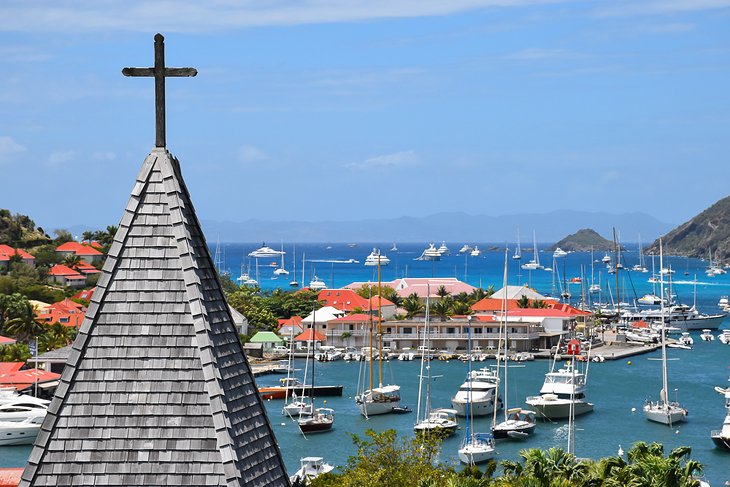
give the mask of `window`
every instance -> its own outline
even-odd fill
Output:
[[[392,328],[388,327],[387,329],[386,327],[386,333],[390,333],[388,334],[392,333]]]
[[[354,330],[354,325],[350,324],[349,326],[349,330],[352,331]]]
[[[447,334],[454,334],[455,332],[455,328],[453,327],[447,327]]]
[[[482,328],[480,327],[476,328],[474,328],[473,331],[474,334],[482,334]]]
[[[402,333],[405,334],[411,334],[413,333],[413,329],[410,327],[405,327],[402,329]]]

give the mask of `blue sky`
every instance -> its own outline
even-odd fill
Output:
[[[730,0],[535,1],[527,0],[343,0],[174,2],[6,0],[0,6],[0,170],[3,176],[0,206],[28,214],[47,227],[83,224],[99,226],[118,222],[139,166],[154,144],[153,81],[121,76],[122,66],[151,66],[153,33],[165,34],[168,66],[196,66],[198,77],[168,80],[168,147],[179,158],[201,220],[351,220],[453,211],[497,215],[567,208],[615,212],[642,211],[668,222],[680,223],[730,193],[727,169],[730,150]]]

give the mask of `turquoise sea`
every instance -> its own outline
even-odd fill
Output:
[[[695,345],[692,351],[669,350],[669,357],[680,359],[669,363],[670,397],[676,396],[690,411],[687,422],[671,428],[645,420],[640,410],[646,398],[657,399],[660,387],[660,369],[659,352],[633,357],[628,360],[589,364],[587,396],[595,405],[595,412],[577,418],[576,451],[577,456],[594,458],[615,454],[620,445],[626,452],[635,441],[661,442],[667,450],[682,445],[692,446],[692,456],[705,466],[705,479],[716,487],[730,480],[730,454],[715,449],[709,437],[710,430],[720,428],[725,414],[722,397],[713,390],[714,386],[727,386],[730,373],[730,348],[717,341],[703,342],[694,332]],[[341,362],[316,364],[316,382],[320,384],[344,384],[344,397],[327,398],[327,405],[336,410],[335,428],[332,432],[303,438],[295,423],[281,415],[282,401],[267,401],[268,412],[289,471],[294,473],[302,456],[320,455],[332,464],[343,465],[354,450],[349,434],[362,434],[368,428],[379,430],[394,428],[402,435],[411,437],[415,414],[377,416],[367,420],[360,416],[352,399],[356,391],[359,364]],[[398,243],[399,252],[390,252],[391,243],[379,244],[392,263],[382,269],[382,280],[388,281],[398,277],[456,277],[474,285],[501,287],[503,252],[485,252],[479,257],[452,254],[435,263],[414,260],[427,245]],[[339,287],[353,281],[376,280],[375,270],[362,265],[373,244],[359,244],[355,247],[324,243],[297,245],[297,280],[308,282],[314,272],[330,286]],[[695,274],[697,278],[697,304],[701,311],[716,312],[720,296],[730,294],[730,276],[705,277],[705,261],[670,257],[664,260],[676,270],[673,290],[682,302],[692,304]],[[534,436],[523,442],[506,441],[498,443],[498,459],[515,459],[521,448],[567,446],[566,422],[539,424]],[[466,365],[458,361],[444,362],[435,361],[431,363],[433,376],[440,376],[432,382],[432,401],[435,407],[446,406],[466,375]],[[547,361],[533,361],[510,371],[510,404],[523,401],[526,396],[537,394],[549,365]],[[402,386],[403,402],[416,410],[420,362],[393,362],[385,366],[385,382],[396,382]],[[554,276],[546,271],[518,272],[516,262],[510,259],[510,284],[529,283],[539,292],[550,294]],[[653,290],[647,279],[650,274],[622,272],[619,280],[623,302]],[[239,277],[243,256],[261,244],[222,244],[218,254],[225,255],[224,265],[234,279]],[[580,276],[582,265],[590,281],[590,253],[574,253],[557,262],[560,280]],[[274,267],[268,265],[280,259],[260,259],[259,264],[259,282],[264,289],[287,288],[292,275],[272,279]],[[0,467],[22,467],[30,452],[30,447],[0,447]],[[439,460],[454,465],[458,465],[457,450],[463,431],[444,442]],[[624,265],[630,267],[639,259],[635,249],[624,254]],[[260,386],[274,384],[280,376],[259,377]],[[545,265],[552,265],[552,253],[540,252],[540,261]],[[286,245],[285,265],[290,271],[292,260],[291,245]],[[595,281],[600,267],[604,286],[608,277],[602,265],[595,264]],[[359,265],[320,261],[358,259]],[[488,430],[489,420],[477,420],[477,430]],[[306,253],[305,278],[300,275],[302,251]],[[464,242],[447,242],[454,254]],[[575,298],[580,294],[580,286],[571,286],[571,292]],[[615,295],[615,277],[610,275],[611,288]],[[487,250],[492,244],[478,243],[480,249]],[[523,252],[523,262],[532,258],[529,252]],[[294,365],[299,369],[305,368],[302,360]],[[255,265],[252,261],[250,274],[255,275]],[[600,259],[603,254],[596,253],[594,259]]]

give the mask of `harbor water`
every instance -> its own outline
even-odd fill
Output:
[[[730,453],[715,449],[709,435],[711,430],[720,428],[725,414],[723,398],[712,389],[716,386],[729,387],[730,347],[717,341],[703,342],[694,331],[694,350],[669,349],[669,380],[670,399],[678,399],[689,411],[688,420],[671,428],[646,421],[641,407],[646,399],[658,400],[661,384],[661,364],[659,351],[622,360],[591,363],[588,370],[587,400],[595,404],[595,411],[576,419],[576,454],[580,457],[596,458],[616,454],[620,445],[625,452],[637,441],[663,443],[666,453],[678,446],[692,446],[692,457],[704,465],[704,478],[714,486],[730,480]],[[342,466],[355,451],[350,434],[363,435],[368,428],[378,431],[393,428],[404,438],[412,438],[416,411],[420,362],[391,361],[384,366],[384,383],[398,383],[402,388],[403,404],[412,407],[414,413],[363,418],[354,404],[360,363],[339,361],[315,364],[316,384],[344,384],[343,397],[316,398],[317,406],[333,407],[337,413],[332,432],[302,437],[295,422],[281,414],[282,401],[266,401],[267,410],[289,472],[297,470],[300,457],[317,455],[334,465]],[[393,243],[379,245],[392,262],[382,269],[382,281],[403,277],[455,277],[476,286],[501,288],[504,251],[485,251],[478,258],[455,253],[463,243],[447,243],[453,253],[437,262],[415,261],[426,245],[398,243],[399,251],[389,251]],[[330,287],[339,287],[354,281],[376,281],[376,269],[362,266],[373,245],[317,244],[298,244],[296,280],[306,285],[315,274]],[[665,267],[671,266],[675,271],[672,290],[680,301],[691,305],[695,298],[700,311],[716,313],[719,298],[730,293],[730,276],[707,277],[704,273],[705,261],[670,257],[665,259]],[[572,253],[558,260],[554,272],[520,270],[518,261],[510,260],[510,284],[527,284],[543,294],[559,293],[560,286],[583,273],[584,282],[591,283],[591,253]],[[567,422],[539,422],[535,435],[523,441],[499,441],[497,447],[497,460],[517,459],[522,448],[567,447]],[[431,401],[434,407],[446,407],[466,376],[466,363],[431,361]],[[538,394],[549,365],[546,360],[521,363],[510,370],[510,407],[524,405],[524,397]],[[256,261],[245,256],[260,245],[252,244],[228,244],[218,249],[219,261],[235,281],[243,265],[256,278]],[[652,291],[652,284],[646,281],[651,273],[621,272],[619,278],[622,302]],[[281,259],[267,258],[258,261],[258,280],[262,289],[289,288],[288,283],[295,275],[275,277],[273,271]],[[0,467],[23,467],[30,452],[30,446],[0,447]],[[439,460],[450,465],[458,466],[457,450],[464,433],[463,429],[443,442]],[[608,282],[615,299],[615,276],[607,274],[603,263],[594,262],[594,282],[601,280],[604,295],[608,295]],[[476,418],[475,431],[489,431],[491,418]],[[624,265],[630,267],[638,261],[638,251],[624,252]],[[281,376],[271,375],[257,378],[259,385],[274,385]],[[291,245],[286,245],[285,267],[291,272],[293,263]],[[541,264],[553,267],[552,252],[540,252]],[[580,285],[568,285],[574,301],[581,295]],[[294,361],[300,378],[304,368],[304,360]],[[533,257],[524,248],[522,263]],[[484,368],[495,362],[485,361],[474,365]],[[593,261],[600,261],[604,253],[595,253]],[[302,277],[302,253],[307,254]],[[490,244],[478,244],[481,249],[489,249]],[[354,258],[360,263],[340,263]],[[651,272],[651,259],[647,257],[647,267]],[[728,328],[727,319],[720,328]]]

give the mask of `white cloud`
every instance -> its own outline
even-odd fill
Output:
[[[102,2],[90,2],[86,0],[73,0],[62,2],[43,0],[32,2],[25,0],[4,0],[0,6],[0,31],[32,31],[81,32],[85,31],[194,32],[261,26],[348,22],[390,18],[403,18],[446,15],[483,9],[513,7],[562,2],[567,0],[359,0],[274,0],[263,2],[259,0],[214,0],[203,2],[196,0],[161,0],[154,2],[139,0],[109,0]]]
[[[114,152],[108,151],[102,151],[100,152],[95,152],[91,154],[91,158],[94,160],[99,161],[111,161],[115,160],[117,156]]]
[[[37,62],[46,61],[52,57],[46,52],[39,51],[35,48],[29,46],[13,45],[8,45],[6,46],[0,46],[0,58],[7,62],[9,61],[14,62]]]
[[[583,57],[585,56],[576,52],[563,49],[535,48],[528,48],[506,55],[504,59],[519,61],[543,61],[558,60],[575,59]]]
[[[52,167],[58,167],[67,162],[74,159],[76,156],[76,151],[70,150],[64,151],[57,151],[50,154],[47,161],[48,165]]]
[[[647,0],[641,1],[629,0],[627,1],[616,1],[606,3],[604,7],[599,10],[599,15],[610,16],[624,16],[665,14],[730,8],[730,0]]]
[[[241,162],[248,164],[258,162],[269,159],[270,157],[266,152],[259,148],[252,145],[244,145],[239,148],[238,153],[238,157]]]
[[[14,158],[27,151],[26,147],[23,146],[15,142],[11,137],[7,136],[0,136],[0,163],[11,162]]]
[[[407,150],[389,154],[373,157],[357,163],[348,163],[345,167],[355,170],[369,170],[416,165],[420,160],[417,154],[412,150]]]

